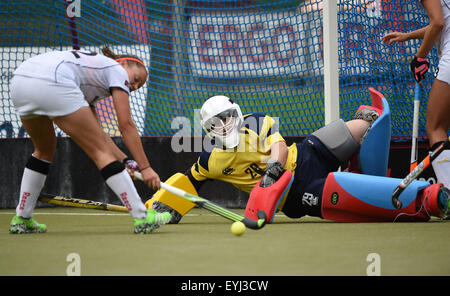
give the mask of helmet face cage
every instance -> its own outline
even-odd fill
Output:
[[[214,96],[205,101],[200,111],[200,116],[201,124],[207,135],[211,139],[215,141],[215,146],[221,146],[230,149],[235,147],[239,144],[240,136],[240,132],[239,132],[244,120],[239,105],[235,103],[229,98],[225,96],[220,95]]]
[[[205,128],[207,132],[215,136],[226,136],[230,134],[233,130],[237,121],[238,114],[236,109],[228,109],[216,115],[205,122]]]
[[[241,126],[242,121],[236,108],[231,108],[226,110],[215,115],[206,121],[203,126],[209,137],[217,141],[217,144],[221,145],[227,148],[233,148],[238,145],[239,141],[239,130]]]

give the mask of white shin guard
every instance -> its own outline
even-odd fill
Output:
[[[433,169],[437,178],[437,182],[439,183],[443,183],[445,187],[450,188],[450,150],[445,150],[441,152],[441,153],[432,163]]]
[[[120,199],[125,206],[128,210],[133,218],[145,218],[147,215],[147,210],[138,193],[131,178],[125,169],[123,171],[112,176],[107,179],[106,183]]]
[[[20,198],[18,206],[16,208],[16,215],[24,218],[28,218],[32,217],[35,206],[40,193],[45,183],[47,175],[38,172],[25,167],[24,172],[22,179],[20,190]]]

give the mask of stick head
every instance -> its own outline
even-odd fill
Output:
[[[240,222],[244,223],[247,228],[253,229],[255,230],[260,229],[264,227],[267,221],[267,217],[264,211],[260,210],[258,210],[257,214],[258,220],[254,220],[246,217]]]
[[[392,203],[394,207],[398,210],[402,208],[402,203],[399,199],[398,201],[398,198],[393,197],[392,199]]]

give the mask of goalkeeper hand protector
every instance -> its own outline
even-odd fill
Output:
[[[283,165],[278,161],[271,158],[268,162],[265,173],[262,178],[260,184],[261,187],[267,187],[273,184],[280,178],[284,171]]]

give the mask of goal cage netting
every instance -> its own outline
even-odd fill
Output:
[[[265,113],[280,119],[280,133],[285,136],[305,136],[324,125],[323,3],[319,0],[106,0],[99,1],[89,0],[8,0],[0,2],[1,23],[0,28],[1,79],[0,90],[0,138],[27,137],[10,99],[9,84],[13,71],[27,58],[47,51],[77,49],[99,52],[103,45],[109,45],[116,53],[137,55],[145,62],[149,73],[147,84],[131,95],[132,115],[142,136],[202,135],[198,120],[200,107],[207,98],[214,95],[226,95],[238,103],[244,113]],[[338,23],[339,107],[341,119],[350,120],[359,106],[372,104],[368,88],[373,87],[385,95],[390,105],[392,116],[392,141],[406,141],[410,139],[413,116],[414,81],[409,68],[409,61],[420,45],[420,39],[391,45],[382,44],[381,38],[386,32],[415,30],[428,24],[428,16],[417,0],[338,0]],[[436,46],[429,56],[431,67],[423,84],[423,98],[421,104],[419,139],[425,140],[425,113],[428,94],[438,62]],[[104,129],[112,136],[119,136],[112,100],[107,98],[96,105]]]

